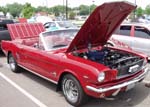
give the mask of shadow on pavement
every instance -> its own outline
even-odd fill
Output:
[[[43,86],[50,89],[51,90],[56,92],[56,85],[51,82],[40,77],[30,72],[25,70],[26,69],[22,69],[23,72],[20,72],[23,74],[27,77],[31,79],[36,82],[37,82]]]
[[[4,53],[0,50],[0,58],[3,57],[5,57]]]

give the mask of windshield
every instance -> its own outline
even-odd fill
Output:
[[[48,32],[45,32],[40,35],[41,42],[43,45],[45,50],[51,50],[61,48],[63,48],[69,45],[72,40],[77,33],[78,31],[78,29],[71,29],[67,30],[60,30]]]

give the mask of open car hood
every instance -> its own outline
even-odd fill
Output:
[[[137,7],[135,5],[127,2],[108,2],[110,3],[105,3],[100,6],[97,7],[92,13],[83,25],[71,43],[67,50],[67,52],[75,51],[75,50],[87,48],[89,45],[93,47],[98,46],[103,46],[107,41],[115,30],[128,15],[129,14]]]

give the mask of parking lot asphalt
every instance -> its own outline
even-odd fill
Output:
[[[72,106],[68,104],[63,96],[62,92],[56,92],[56,85],[53,84],[25,70],[21,73],[16,74],[10,71],[8,64],[6,62],[6,58],[1,52],[0,57],[0,67],[0,107],[72,107]],[[136,87],[131,90],[127,92],[122,92],[120,93],[116,96],[110,99],[97,99],[93,98],[85,105],[81,107],[149,107],[150,103],[150,88],[145,87],[143,82],[136,84]],[[150,72],[144,80],[145,81],[150,81]],[[150,67],[150,63],[148,66]]]

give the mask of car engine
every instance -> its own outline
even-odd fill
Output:
[[[106,47],[105,47],[101,50],[92,50],[90,51],[77,54],[76,55],[83,58],[88,59],[95,62],[103,64],[106,66],[107,66],[112,69],[117,69],[118,71],[118,76],[120,76],[128,74],[132,74],[137,72],[141,70],[141,68],[143,65],[144,61],[145,60],[140,57],[129,53],[127,53],[123,51],[121,51],[110,49]]]

